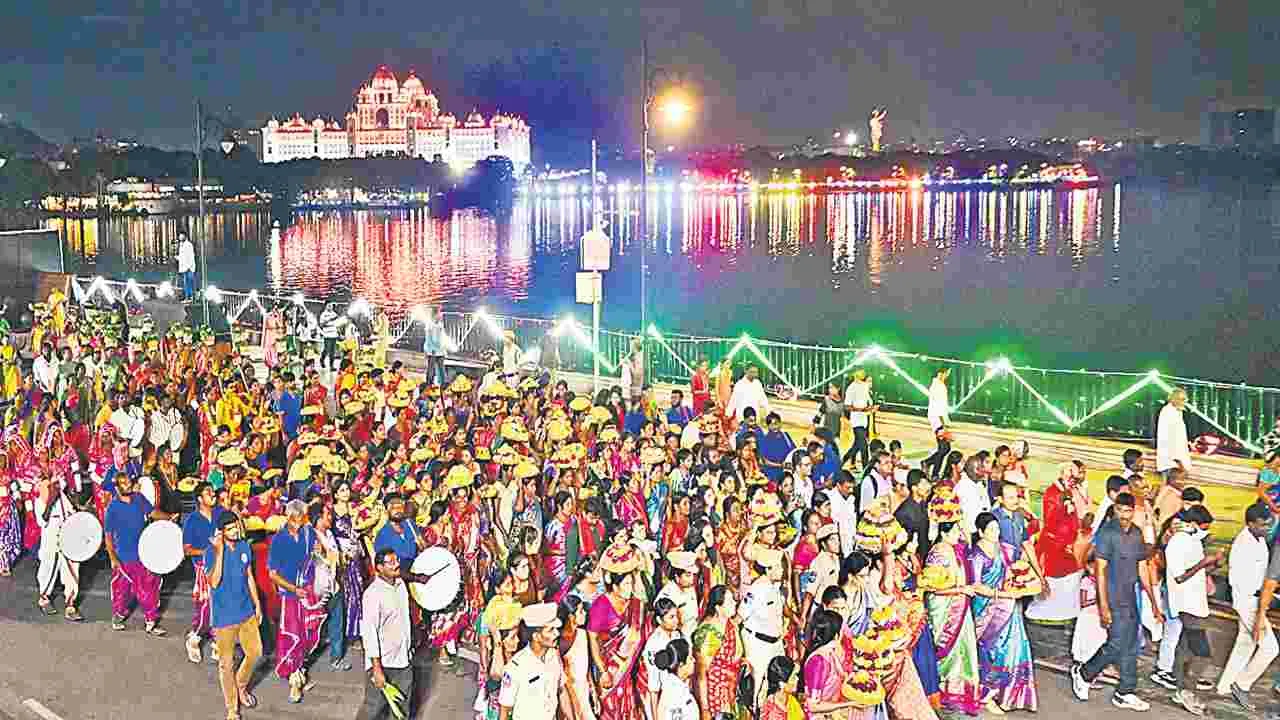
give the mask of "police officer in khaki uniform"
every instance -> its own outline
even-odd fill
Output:
[[[526,606],[522,611],[520,633],[524,646],[511,658],[505,669],[499,694],[500,720],[556,720],[558,705],[567,708],[565,715],[569,720],[576,720],[573,703],[567,694],[561,657],[557,649],[561,625],[554,602]]]

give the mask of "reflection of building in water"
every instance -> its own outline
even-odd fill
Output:
[[[198,244],[199,217],[192,215],[158,215],[141,217],[115,216],[105,220],[94,218],[75,219],[53,217],[45,221],[45,227],[58,230],[71,261],[96,262],[105,254],[121,260],[127,269],[164,269],[176,263],[179,233],[185,233]],[[262,239],[262,230],[269,222],[267,214],[258,212],[229,212],[225,213],[210,213],[205,216],[204,231],[210,260],[216,260],[228,254],[258,253]]]
[[[447,218],[433,218],[426,209],[402,211],[318,212],[301,215],[271,250],[270,267],[279,271],[272,280],[278,290],[299,290],[314,297],[343,296],[362,297],[375,306],[386,307],[393,320],[403,317],[416,305],[462,302],[490,294],[516,300],[527,297],[532,254],[532,235],[527,201],[519,200],[506,220],[472,209],[456,210]]]

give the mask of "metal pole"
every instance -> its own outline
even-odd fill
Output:
[[[205,230],[205,213],[204,180],[202,152],[204,143],[203,126],[203,114],[201,102],[197,98],[196,105],[196,144],[198,199],[199,207],[198,230],[200,246],[200,282],[204,322],[207,327],[212,327],[209,315],[207,288],[207,272]]]
[[[593,394],[598,393],[600,388],[599,333],[601,308],[602,280],[593,280],[592,329],[592,343],[596,351],[593,355]],[[596,272],[597,277],[601,274]]]
[[[650,96],[647,44],[647,36],[642,41],[642,141],[641,156],[642,174],[640,200],[640,215],[637,227],[640,246],[640,336],[643,337],[647,319],[646,267],[647,241],[647,207],[649,123],[649,112]]]
[[[596,180],[597,178],[597,141],[594,137],[591,142],[591,229],[599,229],[599,217],[598,213]]]

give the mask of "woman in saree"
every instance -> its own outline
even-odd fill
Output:
[[[1019,600],[1025,594],[1012,587],[1010,567],[1013,563],[1013,547],[1000,541],[1000,527],[994,515],[985,511],[978,515],[975,525],[977,529],[969,558],[969,570],[981,589],[972,600],[983,704],[988,712],[998,715],[1010,710],[1036,710],[1038,703],[1034,663]]]
[[[973,620],[970,610],[970,600],[975,592],[969,581],[961,543],[962,528],[957,522],[948,520],[938,524],[939,538],[925,561],[925,573],[934,573],[945,578],[945,586],[930,590],[926,595],[926,606],[936,645],[942,707],[975,716],[980,712],[977,646]]]
[[[695,661],[694,691],[701,711],[701,720],[711,720],[724,712],[732,712],[735,706],[739,674],[744,664],[743,650],[735,617],[738,609],[735,591],[726,585],[718,585],[709,592],[702,622],[693,634],[692,645]]]
[[[842,689],[849,674],[849,665],[845,662],[844,653],[840,640],[843,621],[836,612],[821,608],[815,614],[810,627],[811,634],[807,654],[802,666],[803,691],[807,716],[812,720],[870,720],[876,717],[884,717],[882,704],[872,708],[863,708],[844,698]],[[708,718],[704,710],[704,720]]]
[[[547,524],[542,540],[541,556],[542,556],[543,587],[554,593],[553,600],[559,603],[571,588],[567,551],[567,542],[570,533],[576,532],[575,523],[576,505],[573,493],[562,489],[554,497],[555,513]]]
[[[894,556],[886,542],[880,555],[875,556],[859,550],[846,557],[842,564],[839,581],[846,598],[847,608],[841,639],[846,659],[852,660],[854,638],[868,634],[878,628],[877,622],[901,623],[894,591],[897,573]],[[885,710],[896,720],[937,720],[937,715],[924,691],[905,640],[894,647],[892,667],[881,678],[885,691]],[[876,712],[875,717],[884,717],[884,712]]]
[[[588,606],[578,596],[570,595],[558,606],[557,614],[563,624],[559,649],[564,664],[565,681],[574,704],[574,714],[578,720],[597,720],[598,701],[592,691],[588,634],[586,629]]]
[[[263,361],[270,371],[279,366],[280,358],[277,348],[277,341],[283,338],[285,334],[283,315],[279,309],[274,309],[266,314],[263,319],[262,332],[262,339]]]
[[[360,620],[362,616],[362,595],[365,585],[365,558],[359,536],[354,527],[351,484],[342,479],[335,485],[333,509],[334,521],[333,531],[341,551],[343,568],[339,579],[346,605],[345,617],[346,621],[345,633],[349,641],[360,637]]]
[[[634,576],[640,560],[635,551],[615,544],[606,550],[599,564],[604,573],[605,592],[593,602],[589,613],[587,627],[590,650],[597,671],[595,683],[600,702],[600,720],[639,720],[643,717],[637,680],[637,666],[642,651],[645,619],[643,602],[635,595],[636,582]]]
[[[725,577],[725,583],[736,591],[742,587],[742,577],[739,551],[747,531],[744,519],[744,504],[734,495],[723,500],[723,522],[715,529],[715,550]]]
[[[638,521],[647,524],[648,520],[645,497],[643,491],[643,481],[639,471],[626,476],[625,488],[617,500],[614,510],[615,518],[622,524],[628,527]]]
[[[22,551],[22,536],[21,519],[22,501],[21,496],[17,491],[16,481],[10,471],[9,455],[0,453],[0,577],[10,577],[13,565]]]
[[[940,684],[936,646],[924,602],[923,593],[919,587],[919,575],[922,568],[922,561],[918,552],[919,534],[908,528],[906,543],[897,550],[895,560],[898,578],[895,587],[900,618],[905,625],[910,639],[909,649],[924,692],[936,711],[940,704]]]

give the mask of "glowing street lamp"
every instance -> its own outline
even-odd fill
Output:
[[[650,68],[647,47],[647,36],[642,41],[642,56],[641,60],[643,85],[642,104],[642,144],[641,151],[642,173],[639,208],[640,212],[637,236],[640,243],[640,284],[641,338],[645,335],[644,330],[647,326],[647,282],[646,278],[648,181],[650,156],[649,137],[651,127],[650,110],[658,110],[663,121],[672,127],[684,127],[692,113],[692,102],[682,90],[682,81],[678,76],[664,68]],[[666,89],[660,98],[658,94],[664,85]]]

